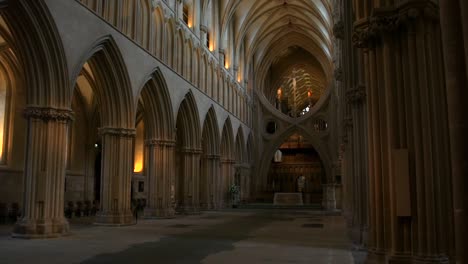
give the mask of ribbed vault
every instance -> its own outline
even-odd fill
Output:
[[[221,31],[221,37],[230,36],[229,32],[234,32],[233,51],[226,50],[226,54],[234,54],[234,61],[240,69],[244,69],[244,74],[255,72],[255,85],[273,105],[275,104],[277,89],[285,83],[281,81],[290,76],[293,71],[299,71],[304,79],[310,80],[306,83],[301,83],[298,89],[296,97],[301,97],[293,104],[302,109],[310,104],[309,91],[312,91],[312,100],[314,105],[318,101],[331,80],[332,66],[332,6],[329,0],[283,0],[261,1],[239,0],[222,0]]]

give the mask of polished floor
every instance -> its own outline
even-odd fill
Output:
[[[125,227],[105,227],[88,224],[89,220],[72,221],[72,235],[63,238],[43,240],[31,240],[11,239],[8,233],[12,226],[0,226],[0,263],[125,263],[269,263],[335,263],[343,264],[360,262],[354,260],[344,221],[341,216],[325,216],[321,212],[302,210],[233,210],[206,212],[200,215],[180,216],[174,219],[158,220],[140,220],[137,225]]]

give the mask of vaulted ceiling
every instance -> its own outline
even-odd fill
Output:
[[[247,58],[254,58],[256,65],[262,62],[271,63],[274,59],[276,54],[286,49],[290,46],[299,46],[313,54],[324,66],[331,60],[332,49],[331,32],[333,22],[331,14],[332,10],[330,0],[222,0],[221,24],[223,32],[230,23],[234,23],[235,33],[236,31],[235,40],[236,50],[239,50],[240,45],[244,42]]]
[[[235,35],[235,47],[237,52],[243,44],[248,65],[252,65],[257,83],[261,88],[267,99],[274,102],[274,96],[278,87],[276,80],[286,77],[281,74],[288,74],[292,64],[296,67],[301,64],[306,72],[319,78],[312,86],[320,85],[322,91],[330,80],[332,72],[332,25],[333,25],[331,0],[221,0],[222,8],[221,21],[222,31],[226,30],[229,24],[233,23]],[[302,93],[307,95],[307,90],[311,89],[311,85],[305,85]],[[300,50],[303,54],[302,58],[298,57],[296,52],[290,50]]]

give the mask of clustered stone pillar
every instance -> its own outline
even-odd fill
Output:
[[[468,196],[466,192],[468,188],[468,119],[466,115],[466,109],[468,105],[468,64],[468,2],[465,0],[444,0],[439,1],[440,5],[442,36],[443,47],[445,62],[446,84],[448,107],[448,117],[450,136],[452,180],[453,201],[454,205],[453,212],[455,225],[456,257],[456,263],[468,263],[468,250],[466,250],[468,243],[468,219],[467,215],[468,209]]]
[[[452,216],[446,214],[452,207],[451,198],[450,173],[445,85],[442,60],[440,28],[438,18],[438,5],[431,1],[406,1],[399,5],[373,9],[370,16],[355,22],[354,43],[362,51],[359,59],[363,67],[362,76],[366,87],[368,120],[369,224],[369,262],[410,263],[447,263],[453,254],[451,249],[453,234]]]
[[[101,193],[100,210],[96,217],[96,223],[103,225],[125,225],[134,224],[135,221],[131,209],[131,183],[133,172],[133,143],[136,133],[135,129],[118,128],[108,127],[99,128],[99,133],[102,138],[102,157],[101,176],[102,180],[101,187]]]
[[[174,166],[175,148],[175,141],[171,140],[164,140],[153,139],[145,141],[148,156],[147,159],[147,166],[148,202],[143,215],[147,218],[169,218],[174,217],[175,213],[173,206],[172,195],[173,185],[175,174]]]
[[[241,191],[240,195],[240,199],[241,203],[246,203],[249,201],[250,197],[250,179],[251,169],[249,165],[250,164],[243,164],[240,168],[240,191]]]
[[[350,184],[350,191],[353,195],[350,206],[351,210],[350,222],[351,224],[351,234],[354,244],[362,249],[367,243],[367,225],[368,215],[367,211],[368,203],[368,185],[367,164],[366,139],[367,137],[365,129],[365,107],[364,103],[365,95],[364,87],[359,84],[356,88],[350,89],[346,92],[347,101],[351,106],[351,115],[350,122],[351,138],[349,138],[351,147],[349,150],[350,153],[348,162],[350,162],[349,172],[352,176]]]
[[[336,175],[340,175],[341,165],[339,162],[337,162],[333,164],[332,168],[331,173],[326,179],[326,183],[322,185],[324,197],[323,196],[322,206],[325,210],[330,211],[334,211],[337,209],[336,196],[336,191],[337,185],[335,181],[335,177]]]
[[[39,238],[56,237],[64,235],[69,232],[69,226],[68,222],[64,217],[64,191],[69,125],[73,115],[71,109],[59,109],[48,107],[42,107],[30,106],[25,109],[24,115],[28,122],[26,160],[24,176],[24,206],[21,219],[15,225],[12,236],[24,238]]]
[[[227,158],[229,159],[221,159],[221,184],[221,188],[219,188],[219,193],[218,195],[220,204],[220,208],[227,207],[230,205],[230,196],[229,192],[230,188],[234,182],[234,165],[235,161],[231,159]]]
[[[181,150],[182,161],[183,175],[183,182],[178,182],[184,186],[178,186],[183,188],[183,194],[179,194],[183,197],[179,197],[179,208],[178,208],[181,212],[190,214],[199,212],[200,208],[199,207],[200,204],[199,199],[200,162],[200,158],[202,151],[198,149],[193,149],[185,148]]]
[[[208,155],[205,157],[206,161],[204,174],[202,178],[205,180],[200,184],[204,185],[200,192],[201,197],[200,198],[200,204],[201,208],[206,210],[213,209],[218,209],[216,193],[219,187],[219,167],[220,155]]]

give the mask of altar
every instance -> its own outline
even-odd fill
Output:
[[[299,205],[303,205],[303,197],[302,193],[275,193],[274,196],[274,205],[291,205],[295,206]]]

